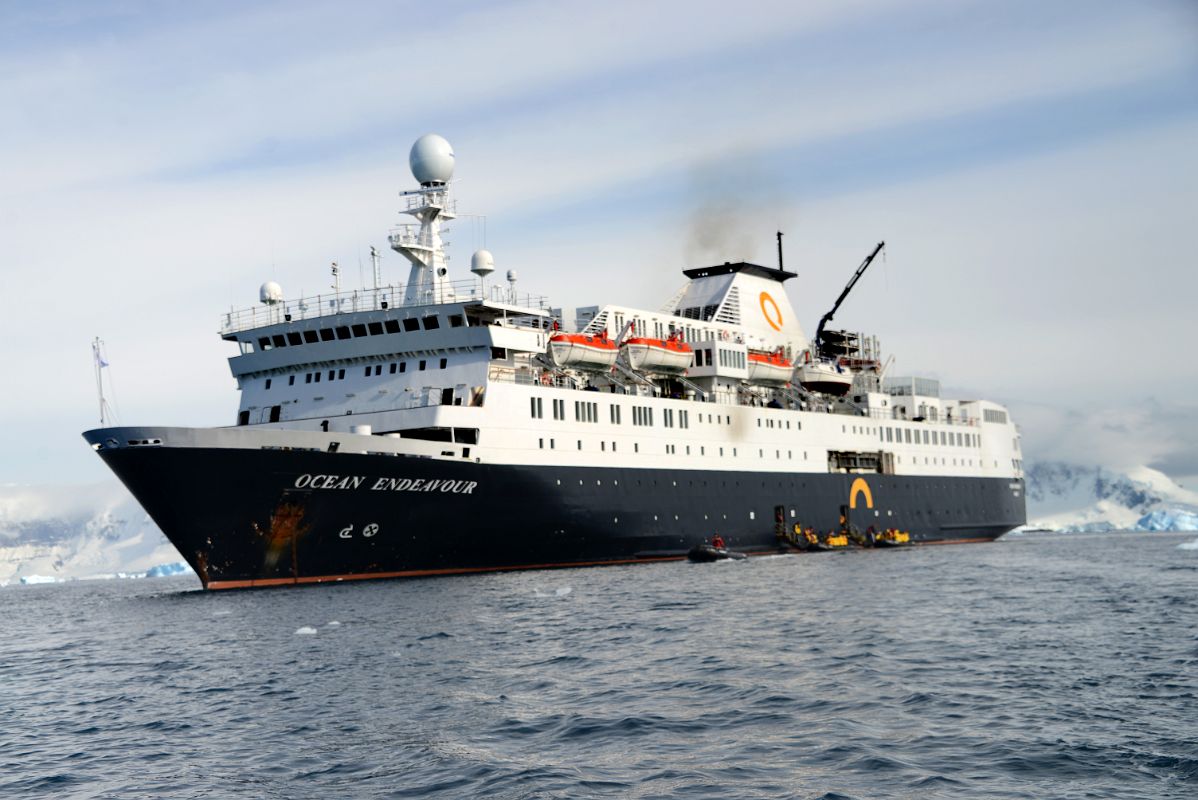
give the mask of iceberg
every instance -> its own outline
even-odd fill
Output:
[[[59,582],[58,578],[52,576],[32,575],[28,575],[20,577],[20,581],[22,585],[45,584],[50,584]]]
[[[1184,508],[1165,508],[1155,510],[1141,517],[1135,525],[1135,530],[1150,531],[1198,531],[1198,512]]]
[[[173,576],[178,575],[189,574],[193,572],[190,566],[184,562],[178,561],[155,566],[147,570],[145,574],[146,578]]]

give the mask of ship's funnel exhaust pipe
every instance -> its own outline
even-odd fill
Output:
[[[778,269],[780,270],[784,269],[783,258],[783,249],[782,242],[783,232],[779,231],[776,233],[777,238],[778,260]]]

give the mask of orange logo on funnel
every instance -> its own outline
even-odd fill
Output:
[[[760,295],[759,300],[762,312],[764,317],[767,322],[774,330],[781,331],[783,323],[783,318],[776,302],[768,293],[763,291]],[[772,308],[772,315],[769,309]]]

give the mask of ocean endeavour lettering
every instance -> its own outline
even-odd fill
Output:
[[[398,478],[379,477],[368,488],[373,491],[381,491],[434,492],[460,494],[472,494],[479,482],[449,479]],[[298,489],[327,489],[331,490],[358,489],[366,485],[368,477],[362,475],[350,476],[315,474],[302,474],[295,479],[294,486]]]

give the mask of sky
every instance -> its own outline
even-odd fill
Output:
[[[1120,467],[1146,464],[1198,486],[1198,257],[1190,236],[1198,222],[1198,4],[1187,0],[1116,1],[810,0],[803,2],[410,2],[0,2],[0,237],[4,312],[0,317],[0,413],[7,422],[0,484],[89,482],[108,475],[78,433],[99,423],[90,342],[104,339],[120,423],[221,426],[234,423],[238,399],[226,360],[234,351],[216,335],[222,312],[256,305],[259,284],[276,279],[289,297],[327,290],[331,260],[342,264],[345,288],[369,279],[369,246],[380,247],[386,283],[406,280],[406,261],[385,247],[387,230],[400,222],[398,192],[412,187],[407,150],[424,132],[445,135],[456,151],[455,193],[465,217],[447,234],[455,277],[468,278],[470,252],[486,245],[500,270],[516,269],[520,287],[567,309],[610,302],[657,308],[683,283],[683,268],[740,259],[775,264],[774,231],[784,231],[790,296],[809,333],[874,243],[886,240],[885,260],[874,266],[838,313],[836,323],[879,336],[898,373],[937,376],[951,394],[1005,402],[1021,425],[1027,457]]]

